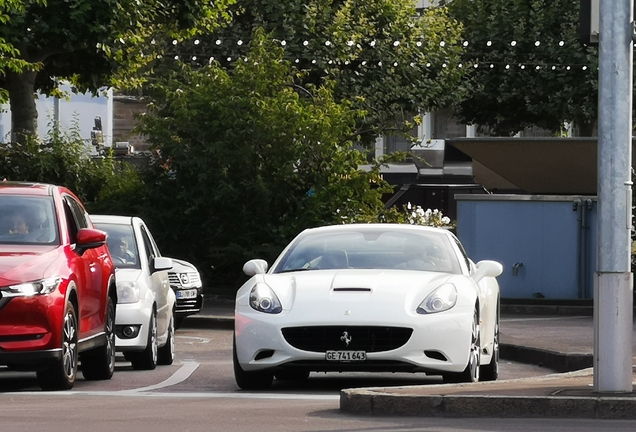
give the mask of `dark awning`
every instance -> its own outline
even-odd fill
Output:
[[[473,167],[474,180],[488,189],[503,188],[507,185],[509,189],[517,188],[522,191],[531,194],[568,194],[597,195],[597,137],[575,138],[498,138],[461,138],[447,139],[446,143],[456,148],[472,158],[475,163]]]

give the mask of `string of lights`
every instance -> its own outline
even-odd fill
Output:
[[[426,68],[458,68],[493,69],[505,71],[577,71],[598,71],[598,66],[588,63],[581,63],[580,55],[575,61],[567,61],[569,48],[581,49],[580,43],[568,43],[564,40],[535,41],[531,43],[514,40],[505,42],[490,40],[474,43],[465,40],[449,44],[443,40],[434,42],[428,41],[405,42],[398,40],[373,40],[364,42],[351,39],[339,44],[328,39],[323,41],[304,39],[297,40],[289,39],[271,39],[274,43],[286,50],[291,49],[306,51],[320,47],[322,53],[326,49],[356,48],[357,52],[352,57],[356,60],[328,59],[321,57],[312,57],[307,52],[301,53],[307,57],[296,57],[287,54],[285,59],[296,64],[330,66],[347,66],[353,64],[358,67],[396,67],[406,64],[412,67],[422,66],[422,61],[400,62],[388,59],[369,57],[365,59],[358,57],[361,49],[373,49],[383,47],[395,48],[413,45],[419,48],[437,45],[441,48],[461,47],[464,51],[468,50],[474,59],[468,63],[437,62],[433,64],[426,62]],[[206,53],[207,49],[201,50],[205,44],[199,39],[180,42],[172,39],[174,52],[167,55],[175,60],[189,61],[200,65],[213,62],[230,63],[237,61],[249,61],[245,53],[237,53],[236,49],[248,49],[250,40],[246,38],[217,38],[208,42],[216,47],[215,54]],[[503,47],[506,47],[511,54],[515,55],[515,61],[495,61],[488,59],[488,55]],[[563,51],[558,55],[558,61],[554,62],[555,53],[542,53],[543,49],[553,47]],[[228,50],[227,54],[218,54],[224,47]],[[529,50],[532,46],[538,51]]]
[[[598,71],[598,66],[580,63],[563,64],[563,63],[527,61],[519,62],[474,61],[469,63],[452,63],[448,61],[435,63],[386,61],[375,59],[356,59],[355,61],[330,59],[304,58],[295,58],[287,57],[286,60],[296,64],[326,66],[345,66],[354,65],[359,68],[394,67],[405,65],[412,67],[425,67],[429,69],[448,69],[453,68],[462,69],[466,68],[511,71],[564,71],[568,72],[585,71],[593,72]],[[248,62],[249,58],[245,56],[220,55],[214,56],[207,54],[185,54],[171,53],[166,55],[171,59],[195,63],[201,66],[206,63],[211,65],[215,62],[223,63]]]

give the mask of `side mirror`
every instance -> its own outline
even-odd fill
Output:
[[[152,266],[153,272],[172,269],[171,268],[173,267],[173,263],[171,258],[163,257],[155,257],[153,261]]]
[[[485,277],[497,277],[503,273],[503,265],[498,262],[490,260],[479,261],[476,265],[476,270],[474,276],[475,281],[478,282]]]
[[[83,228],[78,231],[77,235],[76,248],[76,252],[81,256],[86,250],[99,247],[105,244],[107,235],[106,232],[99,230],[91,228]]]
[[[243,267],[243,272],[248,276],[253,276],[257,274],[263,274],[267,272],[268,268],[268,264],[265,260],[259,259],[254,259],[245,263]]]

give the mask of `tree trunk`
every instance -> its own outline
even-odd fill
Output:
[[[38,114],[36,106],[35,93],[35,80],[37,73],[36,71],[24,71],[20,73],[8,72],[6,76],[6,89],[8,90],[11,110],[11,141],[23,143],[28,136],[37,137],[37,128]]]

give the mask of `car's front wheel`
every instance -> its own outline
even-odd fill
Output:
[[[273,373],[270,372],[258,371],[251,372],[243,370],[239,364],[236,352],[236,341],[234,337],[233,344],[233,365],[235,380],[239,387],[244,390],[264,390],[271,387],[273,380]]]
[[[481,346],[480,328],[479,321],[479,315],[478,310],[475,310],[472,324],[471,335],[471,340],[469,348],[469,357],[467,366],[462,373],[447,373],[442,376],[445,382],[453,383],[478,382],[480,378],[480,362],[481,358],[480,354]]]
[[[38,383],[43,390],[67,390],[72,388],[76,378],[78,362],[78,326],[75,309],[72,303],[68,302],[66,305],[62,331],[62,337],[61,358],[55,361],[48,368],[36,372]]]
[[[174,319],[172,316],[168,327],[168,332],[166,344],[162,347],[158,349],[158,353],[157,364],[162,365],[170,365],[173,363],[175,354],[175,336]]]
[[[82,374],[86,380],[105,380],[110,379],[113,375],[115,367],[116,354],[115,349],[115,307],[112,299],[109,296],[107,306],[107,311],[105,323],[105,331],[106,343],[103,345],[82,353],[80,357],[81,359]]]
[[[156,313],[153,309],[149,322],[147,343],[145,348],[142,352],[132,353],[130,355],[130,359],[133,369],[140,370],[151,370],[156,368],[158,355],[157,338],[157,330]]]

